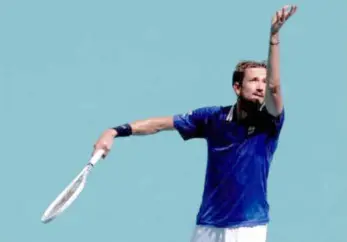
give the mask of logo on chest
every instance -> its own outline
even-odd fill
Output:
[[[254,133],[255,131],[255,127],[254,126],[250,126],[249,128],[248,126],[247,134],[250,135]]]

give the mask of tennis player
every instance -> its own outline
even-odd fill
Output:
[[[200,207],[196,220],[196,224],[191,241],[196,242],[265,242],[267,237],[267,226],[269,222],[269,205],[267,199],[267,180],[271,161],[276,150],[285,115],[284,111],[280,85],[279,54],[279,31],[283,25],[296,11],[297,7],[293,5],[284,7],[276,13],[272,20],[269,43],[269,54],[267,63],[254,61],[245,61],[238,63],[233,74],[232,84],[238,100],[234,105],[226,106],[214,106],[202,107],[185,114],[179,114],[171,116],[151,118],[130,123],[106,130],[94,145],[94,152],[98,149],[104,149],[107,155],[111,148],[115,138],[133,135],[149,135],[165,130],[176,130],[184,140],[198,138],[207,140],[208,156],[204,190]]]

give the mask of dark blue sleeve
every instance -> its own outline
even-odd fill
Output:
[[[282,111],[277,117],[270,115],[272,114],[267,113],[267,124],[270,128],[270,130],[273,136],[278,136],[280,133],[282,129],[285,118],[285,112],[283,108]]]
[[[195,138],[206,138],[208,126],[212,116],[215,112],[219,110],[219,107],[202,107],[204,108],[199,108],[192,111],[188,113],[182,114],[178,114],[174,116],[174,126],[184,140]]]
[[[285,119],[285,110],[283,109],[281,113],[278,117],[274,117],[273,120],[273,121],[275,128],[275,129],[278,134],[281,130]]]

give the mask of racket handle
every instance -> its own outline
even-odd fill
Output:
[[[105,151],[102,149],[99,150],[98,149],[94,155],[93,155],[89,162],[91,164],[94,166],[101,158],[103,155]]]

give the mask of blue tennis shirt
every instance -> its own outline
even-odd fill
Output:
[[[278,117],[274,117],[267,112],[265,108],[257,113],[251,118],[247,118],[241,121],[236,121],[236,109],[232,106],[213,106],[196,109],[186,114],[179,114],[174,116],[174,126],[184,140],[199,138],[207,140],[208,154],[204,190],[200,207],[196,220],[197,225],[207,225],[217,227],[229,227],[252,226],[269,223],[269,206],[267,200],[267,182],[270,164],[277,146],[280,132],[284,121],[284,110]]]

